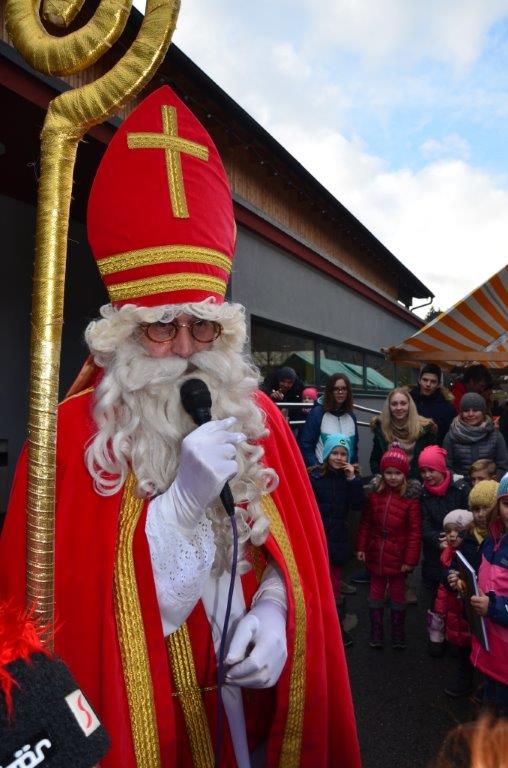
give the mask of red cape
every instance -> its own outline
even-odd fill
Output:
[[[258,399],[266,413],[270,436],[263,441],[267,466],[275,468],[281,482],[272,496],[282,521],[278,534],[270,535],[265,549],[283,570],[288,593],[288,660],[275,690],[259,693],[269,714],[269,729],[261,737],[268,738],[267,767],[294,765],[303,768],[357,768],[361,765],[345,657],[328,572],[327,552],[322,526],[305,468],[293,436],[276,407],[261,393]],[[113,744],[107,758],[100,763],[103,768],[136,768],[131,722],[117,621],[114,577],[118,543],[118,529],[122,492],[110,497],[97,496],[84,463],[84,447],[95,430],[91,417],[92,392],[88,391],[67,399],[60,407],[58,416],[55,563],[55,650],[63,657],[108,730]],[[155,591],[147,542],[144,532],[146,504],[133,536],[132,553],[142,618],[142,628],[148,651],[161,767],[179,768],[189,760],[181,758],[181,713],[172,690],[172,680]],[[24,603],[25,565],[26,449],[17,467],[9,508],[0,543],[0,596]],[[188,621],[194,652],[209,641],[202,638],[203,610],[200,602]],[[209,664],[196,663],[198,676],[210,675]],[[230,749],[226,747],[222,766],[233,766]],[[247,711],[248,731],[253,726]]]

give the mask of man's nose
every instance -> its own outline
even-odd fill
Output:
[[[172,352],[177,355],[183,358],[188,358],[193,354],[194,350],[193,338],[190,333],[188,326],[181,326],[172,344]]]

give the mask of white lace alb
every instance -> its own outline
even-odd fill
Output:
[[[209,577],[215,555],[215,545],[211,522],[204,515],[192,531],[180,528],[175,521],[174,511],[169,506],[167,496],[161,495],[149,503],[145,530],[148,540],[157,595],[165,636],[179,628],[187,618],[202,595],[204,585]]]

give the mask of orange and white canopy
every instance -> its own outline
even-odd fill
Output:
[[[412,336],[400,344],[383,350],[391,360],[417,364],[422,361],[435,362],[446,368],[480,362],[492,368],[503,368],[508,366],[508,264],[482,285],[456,304],[452,308],[438,316]]]

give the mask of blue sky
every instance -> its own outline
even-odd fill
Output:
[[[319,0],[259,0],[254,4],[227,0],[183,0],[174,41],[282,144],[379,238],[393,253],[436,293],[436,305],[446,309],[508,262],[508,0]]]

